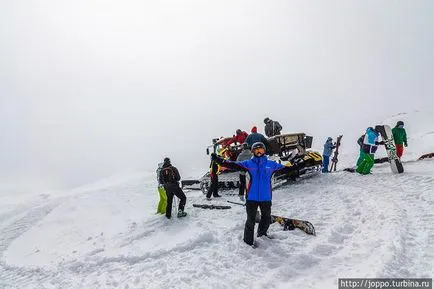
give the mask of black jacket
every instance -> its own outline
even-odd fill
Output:
[[[267,137],[271,137],[276,135],[280,135],[281,129],[282,131],[282,126],[278,123],[280,122],[270,120],[265,126],[265,133]]]
[[[170,164],[164,164],[163,167],[160,172],[160,181],[165,187],[168,186],[170,187],[175,186],[179,186],[180,176],[179,172],[176,167],[175,167]]]

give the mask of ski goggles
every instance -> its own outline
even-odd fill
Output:
[[[265,149],[261,147],[257,147],[259,148],[254,148],[253,151],[254,154],[260,153],[261,154],[265,154]]]

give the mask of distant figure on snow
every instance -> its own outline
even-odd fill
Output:
[[[396,151],[399,158],[401,158],[403,154],[404,146],[406,147],[408,146],[407,141],[407,136],[406,131],[404,128],[404,122],[402,121],[398,121],[396,125],[392,130],[392,132],[394,140],[396,147]]]
[[[282,127],[278,121],[274,121],[267,117],[267,118],[264,119],[265,126],[264,130],[267,137],[271,137],[273,136],[280,135],[280,133],[282,129]]]
[[[222,196],[218,194],[218,181],[219,167],[217,163],[212,159],[211,160],[209,173],[210,179],[210,186],[208,189],[207,194],[206,196],[207,200],[211,200],[211,194],[214,198],[218,198]]]
[[[171,218],[173,198],[175,194],[180,200],[178,208],[178,212],[177,217],[185,217],[187,214],[184,209],[186,202],[186,197],[179,185],[180,177],[179,173],[176,167],[172,166],[169,157],[165,157],[163,164],[163,167],[160,172],[160,180],[164,187],[167,195],[167,199],[166,216],[169,220]]]
[[[332,137],[328,137],[324,145],[323,156],[323,167],[322,172],[324,173],[328,173],[329,171],[328,169],[329,165],[330,157],[332,153],[333,149],[337,146],[334,144],[333,145],[333,141]]]

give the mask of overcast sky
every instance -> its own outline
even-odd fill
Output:
[[[0,2],[0,182],[15,190],[27,189],[40,190],[70,187],[130,169],[154,169],[163,156],[169,156],[185,175],[192,168],[206,168],[208,160],[204,150],[214,136],[232,135],[237,128],[249,131],[254,124],[263,132],[263,119],[268,116],[281,122],[285,132],[305,132],[315,137],[315,145],[320,147],[327,136],[336,136],[339,132],[352,137],[347,141],[355,144],[355,137],[374,121],[396,113],[434,106],[434,1],[251,1],[221,1],[73,0],[5,0]]]

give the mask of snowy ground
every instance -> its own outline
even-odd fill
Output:
[[[1,198],[0,203],[0,288],[235,288],[337,288],[337,278],[348,277],[432,277],[434,272],[434,160],[405,163],[406,174],[393,175],[387,163],[374,167],[372,175],[364,176],[343,172],[321,175],[274,190],[273,214],[309,220],[316,226],[317,237],[309,236],[300,231],[284,231],[275,223],[269,228],[275,239],[258,240],[259,246],[256,250],[242,243],[242,234],[245,218],[243,207],[235,205],[229,210],[206,210],[193,208],[191,203],[207,203],[200,191],[188,191],[187,218],[169,220],[156,214],[157,193],[153,174],[132,174],[55,196],[48,194],[15,198]],[[222,199],[211,201],[215,204],[228,204]],[[237,196],[224,196],[225,200],[237,200]]]

